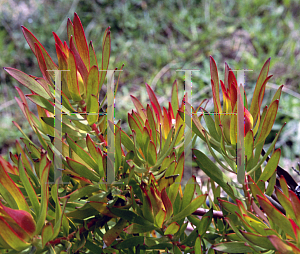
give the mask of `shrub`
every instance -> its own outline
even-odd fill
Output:
[[[215,111],[214,118],[200,105],[196,110],[183,98],[180,106],[178,95],[177,81],[173,83],[169,108],[161,109],[156,96],[150,86],[146,84],[146,89],[151,103],[144,107],[137,98],[131,96],[136,109],[127,115],[132,135],[127,135],[120,126],[120,122],[114,124],[111,112],[112,98],[117,92],[118,82],[114,90],[109,86],[105,97],[99,100],[99,93],[107,75],[113,74],[108,69],[111,42],[109,27],[103,37],[101,67],[96,58],[92,43],[87,43],[79,17],[75,12],[73,24],[69,18],[67,25],[69,47],[54,34],[58,65],[54,63],[45,49],[27,28],[22,27],[25,38],[36,57],[43,77],[37,78],[12,68],[4,69],[32,92],[26,96],[17,88],[20,98],[16,100],[38,138],[40,145],[34,144],[22,131],[18,124],[14,123],[24,135],[24,147],[16,140],[17,154],[10,154],[13,165],[0,157],[0,225],[0,245],[2,252],[43,253],[49,252],[75,253],[79,252],[110,253],[203,253],[225,252],[236,253],[278,251],[286,253],[298,251],[298,197],[280,180],[282,191],[276,189],[278,199],[288,217],[274,209],[272,201],[267,200],[275,185],[280,149],[274,151],[266,166],[261,167],[274,148],[278,135],[264,155],[260,158],[265,141],[272,128],[277,112],[282,86],[278,89],[269,107],[260,112],[266,84],[270,78],[268,74],[270,59],[265,63],[258,79],[250,108],[247,103],[242,108],[245,129],[239,129],[236,114],[240,113],[238,105],[243,105],[242,94],[232,71],[225,64],[225,80],[221,84],[223,96],[223,108],[219,96],[219,80],[215,61],[211,58],[211,78]],[[213,197],[203,194],[194,175],[190,178],[183,189],[181,185],[185,163],[184,143],[185,115],[189,106],[192,110],[192,129],[194,137],[198,136],[207,144],[212,155],[221,168],[242,176],[242,184],[231,182],[223,171],[201,151],[193,149],[194,159],[202,170],[209,176]],[[245,172],[235,166],[235,158],[241,159],[239,147],[244,147]],[[38,116],[34,115],[28,108],[27,98],[37,105]],[[228,196],[221,198],[221,188]],[[222,154],[223,162],[214,152]],[[203,113],[198,117],[197,112],[200,108]],[[207,130],[201,122],[203,117]],[[277,219],[283,221],[275,226]],[[266,180],[269,184],[265,190]],[[266,216],[258,207],[262,208]]]

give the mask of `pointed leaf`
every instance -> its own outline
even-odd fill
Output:
[[[33,209],[36,214],[36,216],[38,216],[39,208],[39,203],[38,198],[34,189],[31,183],[27,173],[24,168],[23,166],[21,154],[19,157],[19,163],[18,167],[19,169],[20,179],[22,182],[29,198],[31,203],[33,207]]]
[[[192,214],[196,210],[205,202],[207,195],[208,194],[204,194],[197,197],[188,205],[182,210],[177,214],[170,219],[169,218],[168,223],[171,223],[175,221],[178,221]]]
[[[267,164],[259,179],[259,180],[266,181],[271,177],[277,168],[279,161],[281,153],[281,149],[280,148],[276,150],[275,150]]]
[[[295,239],[295,235],[291,224],[287,218],[268,201],[260,196],[258,195],[257,194],[257,198],[259,202],[259,203],[264,211],[273,222],[277,225],[284,231],[288,234],[291,235],[292,238]]]
[[[278,108],[279,101],[277,100],[275,100],[270,106],[268,110],[267,111],[262,127],[259,138],[258,137],[257,143],[262,142],[264,142],[267,137],[269,134],[273,126],[276,116]]]
[[[80,93],[79,88],[77,77],[77,67],[74,54],[72,51],[69,51],[68,64],[67,78],[68,82],[67,81],[69,91],[73,101],[81,101],[81,97]]]
[[[84,150],[71,139],[67,133],[66,135],[66,139],[71,149],[87,164],[93,169],[96,171],[98,168],[98,166],[91,156]]]
[[[158,116],[159,120],[158,121],[159,123],[162,119],[162,117],[161,108],[159,104],[156,96],[150,86],[146,83],[146,87],[148,95],[153,107],[155,112]]]
[[[1,195],[8,203],[10,207],[16,209],[18,208],[25,211],[30,212],[29,206],[28,205],[21,191],[20,190],[11,178],[7,173],[5,169],[5,165],[0,161],[0,176],[1,174],[0,181],[0,191]]]
[[[143,120],[144,123],[146,119],[146,117],[143,106],[142,105],[138,99],[132,95],[130,95],[131,98],[133,103],[134,103],[136,109],[138,113]]]
[[[169,235],[173,235],[177,233],[180,228],[179,224],[176,222],[174,222],[170,224],[166,229],[164,233],[166,235],[171,234]]]
[[[220,185],[229,196],[233,199],[235,199],[235,196],[232,189],[228,184],[230,181],[224,173],[202,152],[195,149],[193,149],[193,151],[195,155],[195,159],[200,168],[213,180]]]
[[[48,179],[51,163],[51,161],[46,161],[46,156],[44,156],[41,160],[40,167],[41,165],[40,169],[42,172],[40,173],[41,185],[41,203],[40,207],[39,216],[37,220],[37,222],[35,234],[40,234],[46,220],[48,205],[49,192],[48,187]],[[44,162],[46,162],[46,165],[44,167]],[[43,164],[42,162],[43,160]]]
[[[16,69],[8,67],[5,67],[4,70],[5,70],[14,78],[29,89],[48,100],[51,100],[50,96],[48,94],[45,90],[35,79],[24,73]]]
[[[110,30],[109,32],[110,27],[108,27],[105,31],[104,38],[103,36],[102,51],[102,59],[101,70],[100,83],[99,81],[100,89],[101,89],[105,79],[106,75],[106,71],[103,71],[108,69],[110,55],[111,49],[111,45]]]
[[[277,250],[278,251],[282,254],[298,254],[300,253],[300,249],[299,249],[295,246],[291,244],[287,244],[283,242],[280,238],[274,235],[271,235],[267,237],[273,245]]]
[[[88,70],[89,68],[89,59],[90,59],[88,46],[87,42],[83,28],[82,24],[77,14],[78,13],[74,13],[73,27],[74,29],[74,35],[76,42],[77,47],[79,54],[81,57]]]
[[[38,62],[41,73],[42,71],[43,78],[51,84],[52,82],[50,77],[50,73],[51,72],[47,71],[47,68],[44,57],[43,58],[43,54],[38,44],[37,43],[33,44],[35,45],[35,49],[36,55]]]
[[[53,231],[53,226],[49,221],[44,227],[42,231],[42,245],[44,248],[47,243],[48,242],[53,238],[54,230]]]
[[[225,243],[214,244],[212,248],[217,251],[228,253],[252,253],[255,251],[249,246],[248,246],[243,242],[229,242]]]
[[[80,176],[88,179],[92,181],[96,181],[96,182],[100,181],[100,177],[96,175],[96,173],[89,169],[84,165],[68,157],[66,159],[68,164],[72,170],[78,174]]]
[[[28,29],[23,26],[21,26],[25,38],[28,44],[35,55],[36,55],[35,48],[34,44],[37,43],[43,54],[46,64],[48,70],[56,70],[57,68],[56,64],[55,64],[51,58],[48,53],[42,45],[36,38]],[[50,74],[54,80],[54,72],[50,73]]]
[[[256,117],[254,114],[255,110],[256,111],[259,106],[257,102],[258,102],[259,94],[264,82],[267,77],[269,70],[270,62],[271,58],[269,58],[265,63],[263,67],[262,68],[257,81],[254,92],[250,109],[250,113],[253,117],[253,121],[255,122],[256,121]]]
[[[98,70],[99,70],[97,59],[95,51],[93,45],[92,41],[91,40],[89,44],[90,60],[90,66],[96,65]]]
[[[20,251],[30,246],[30,244],[24,241],[11,227],[6,221],[3,217],[0,216],[0,226],[1,230],[0,231],[0,235],[6,244],[8,244],[10,247],[11,248],[15,250]]]

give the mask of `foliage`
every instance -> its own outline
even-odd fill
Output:
[[[109,119],[108,112],[110,106],[106,96],[102,99],[99,92],[104,83],[109,64],[111,49],[110,29],[105,29],[102,45],[102,62],[98,64],[92,41],[88,45],[80,18],[75,12],[73,24],[69,18],[67,24],[68,42],[63,43],[54,32],[58,66],[51,58],[43,46],[27,28],[22,27],[25,38],[36,57],[43,77],[38,78],[9,67],[4,68],[8,73],[32,92],[26,95],[17,88],[20,97],[17,102],[39,140],[39,146],[30,140],[15,121],[14,123],[23,134],[24,149],[17,140],[16,145],[17,154],[10,154],[13,165],[0,157],[0,225],[0,246],[3,253],[8,249],[12,253],[61,253],[93,252],[102,253],[212,253],[217,252],[244,253],[274,251],[289,253],[298,251],[298,199],[293,189],[289,191],[284,179],[280,179],[282,192],[275,188],[278,200],[285,212],[286,216],[276,210],[269,199],[276,182],[276,171],[280,155],[280,149],[275,150],[264,168],[263,163],[274,149],[278,135],[264,155],[260,157],[266,139],[271,131],[277,112],[282,86],[276,92],[269,107],[261,109],[266,85],[271,76],[268,76],[270,59],[266,61],[258,78],[250,106],[242,101],[243,90],[239,87],[231,69],[225,63],[225,80],[220,82],[223,96],[223,107],[219,95],[219,83],[218,72],[214,58],[210,58],[211,81],[215,112],[213,119],[203,106],[204,100],[196,110],[183,98],[180,106],[177,82],[173,83],[169,108],[161,107],[151,87],[145,84],[150,103],[145,108],[136,97],[131,96],[136,109],[128,114],[128,123],[132,133],[128,135],[120,126]],[[235,160],[240,158],[237,149],[245,143],[245,162],[246,176],[240,185],[229,180],[219,167],[202,152],[194,149],[194,158],[201,169],[209,176],[213,197],[203,194],[195,176],[191,177],[183,189],[181,185],[185,161],[184,144],[185,114],[190,106],[192,108],[193,136],[198,136],[207,144],[211,153],[221,168],[239,175],[242,171],[236,167]],[[61,103],[62,118],[61,135],[57,131],[56,113],[57,103]],[[58,89],[54,70],[69,70],[61,74],[61,99],[56,93]],[[240,104],[245,127],[236,133]],[[112,129],[114,133],[113,150],[114,161],[111,160],[109,134]],[[37,106],[38,117],[31,111],[28,106],[27,98]],[[57,168],[57,158],[61,159],[61,168]],[[223,162],[216,156],[215,151],[222,155]],[[228,196],[220,198],[222,189]],[[58,142],[62,145],[61,149],[56,148]],[[108,182],[111,173],[114,181]],[[197,116],[199,108],[203,113]],[[283,221],[276,226],[276,220]],[[203,117],[206,124],[201,123]],[[222,206],[223,214],[218,205]],[[265,190],[267,180],[269,184]],[[257,206],[262,208],[266,215]]]

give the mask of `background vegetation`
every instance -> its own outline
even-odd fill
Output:
[[[11,1],[0,0],[0,66],[10,66],[36,76],[41,76],[37,63],[23,36],[20,26],[24,24],[37,38],[55,60],[54,38],[50,36],[53,30],[63,39],[67,39],[66,26],[66,19],[76,11],[80,17],[88,40],[93,40],[95,51],[100,53],[104,30],[110,25],[112,37],[112,49],[110,61],[110,68],[120,67],[125,64],[120,81],[120,86],[116,99],[116,120],[121,119],[124,123],[127,118],[127,111],[133,107],[129,94],[134,94],[145,106],[147,102],[145,81],[151,86],[157,95],[160,103],[164,106],[169,98],[173,81],[177,78],[183,97],[184,87],[184,73],[175,70],[182,69],[197,69],[201,70],[193,73],[193,104],[198,105],[202,98],[212,98],[210,87],[209,56],[213,56],[217,63],[222,80],[225,60],[232,69],[253,69],[246,75],[246,88],[250,95],[265,59],[271,57],[270,73],[274,75],[267,87],[266,98],[270,101],[278,86],[284,83],[284,87],[276,124],[268,140],[271,141],[283,122],[288,122],[277,144],[282,147],[281,165],[287,168],[295,166],[300,154],[300,123],[299,119],[300,91],[299,83],[300,67],[298,63],[300,55],[300,33],[299,20],[300,6],[296,0],[272,1],[267,0],[253,1],[248,0],[240,2],[231,0],[223,1],[175,1],[167,0],[159,2],[155,1],[123,1],[95,0],[87,1],[73,0],[55,1],[45,0]],[[7,159],[7,153],[14,144],[14,140],[21,135],[11,121],[17,121],[29,136],[31,131],[14,99],[17,94],[14,86],[22,87],[1,69],[0,75],[0,153]],[[207,108],[212,110],[212,99]]]

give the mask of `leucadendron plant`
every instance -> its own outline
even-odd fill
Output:
[[[102,46],[102,65],[98,66],[92,43],[88,44],[79,17],[75,13],[73,23],[69,19],[67,24],[68,42],[63,42],[54,34],[58,65],[54,62],[41,44],[27,28],[22,27],[25,38],[36,57],[42,74],[40,78],[31,76],[13,68],[3,68],[12,76],[32,92],[24,96],[22,89],[17,88],[20,98],[16,99],[24,115],[38,137],[39,144],[35,144],[22,130],[19,125],[14,123],[24,136],[22,140],[24,147],[16,140],[17,154],[10,154],[13,165],[0,157],[1,178],[0,183],[0,216],[1,222],[0,247],[3,252],[42,253],[74,253],[78,252],[121,253],[197,252],[210,249],[210,244],[204,244],[207,229],[212,217],[212,211],[205,209],[199,212],[207,215],[203,221],[192,215],[199,207],[208,208],[205,203],[208,194],[202,194],[195,177],[190,178],[188,187],[183,191],[180,184],[184,170],[183,135],[184,124],[177,111],[184,108],[184,103],[180,108],[176,81],[174,85],[169,110],[161,109],[151,88],[146,86],[152,105],[145,110],[137,100],[132,97],[138,113],[129,114],[129,125],[133,133],[129,137],[120,127],[120,121],[116,124],[108,121],[105,107],[106,97],[99,101],[99,92],[104,83],[109,61],[111,40],[109,29],[105,29]],[[56,83],[55,70],[61,70],[61,136],[57,135],[55,99]],[[108,128],[115,130],[114,137],[115,156],[113,182],[107,182],[108,163],[113,163],[108,158]],[[188,215],[193,220],[202,236],[194,233],[189,237],[185,231],[188,225]],[[27,100],[36,104],[38,115],[30,111]],[[56,167],[57,156],[61,161],[61,168]],[[57,141],[61,142],[61,150],[56,147]],[[58,170],[62,173],[60,177],[55,177]],[[177,120],[174,125],[172,119]]]
[[[295,192],[290,190],[284,177],[282,175],[279,180],[280,184],[275,187],[276,198],[274,199],[267,194],[268,190],[259,186],[249,175],[248,178],[248,189],[252,194],[250,207],[246,207],[241,201],[237,200],[234,204],[222,199],[218,199],[226,215],[225,220],[232,228],[233,232],[228,233],[226,237],[231,241],[227,243],[220,243],[213,246],[214,249],[220,251],[234,253],[237,251],[241,253],[265,253],[267,250],[270,253],[283,253],[285,254],[300,253],[300,242],[299,235],[300,231],[299,210],[300,204],[299,199]]]
[[[100,98],[100,92],[108,73],[111,40],[109,28],[105,30],[102,43],[102,60],[99,66],[92,43],[88,44],[79,18],[75,12],[73,24],[69,18],[67,24],[68,42],[62,42],[54,32],[58,64],[53,61],[43,46],[27,28],[22,27],[25,38],[36,57],[43,77],[34,77],[13,68],[3,68],[31,92],[25,96],[21,89],[17,88],[20,98],[16,99],[24,115],[37,136],[40,144],[35,144],[15,122],[16,127],[23,133],[22,144],[16,140],[16,154],[10,154],[11,164],[0,157],[0,250],[5,253],[183,253],[260,252],[288,250],[296,251],[298,247],[298,200],[281,185],[282,191],[276,189],[278,199],[286,213],[277,214],[268,199],[275,186],[276,170],[281,150],[274,151],[267,165],[262,169],[262,163],[271,152],[278,137],[274,141],[264,157],[260,158],[261,150],[274,122],[282,86],[276,93],[269,107],[260,112],[265,86],[268,79],[269,59],[265,64],[258,79],[250,109],[245,103],[244,111],[245,121],[244,139],[245,143],[246,180],[241,189],[226,180],[226,174],[201,151],[194,150],[194,157],[199,166],[210,178],[208,186],[213,191],[213,197],[203,194],[195,176],[191,177],[184,187],[180,185],[184,172],[185,153],[184,134],[186,109],[191,106],[184,99],[179,103],[177,81],[173,83],[171,96],[168,109],[160,107],[157,97],[150,86],[145,84],[150,102],[145,108],[136,97],[131,97],[136,110],[128,114],[128,123],[132,133],[128,135],[122,130],[120,120],[117,124],[109,120],[107,96]],[[218,164],[225,170],[236,172],[235,159],[239,139],[235,132],[237,124],[234,115],[237,111],[237,101],[241,99],[234,75],[226,64],[227,79],[221,83],[224,103],[222,109],[219,97],[219,83],[216,65],[211,57],[212,84],[215,112],[228,113],[227,115],[215,115],[214,119],[200,106],[193,113],[202,109],[203,113],[199,118],[193,114],[192,139],[197,136],[207,143]],[[61,130],[55,123],[57,112],[57,103],[61,104]],[[61,99],[57,101],[58,80],[55,75],[61,70]],[[37,106],[38,116],[29,110],[28,99]],[[212,147],[223,156],[224,162],[215,155]],[[254,242],[260,235],[269,242]],[[111,141],[114,145],[113,161],[110,156]],[[202,116],[206,122],[207,131],[201,123]],[[221,189],[227,193],[228,197],[221,197]],[[109,140],[109,131],[113,131],[113,140]],[[276,226],[276,218],[284,222]],[[118,82],[113,92],[116,97]],[[265,183],[268,179],[269,185],[265,190]],[[229,203],[229,197],[237,204]],[[269,224],[272,230],[265,230]],[[260,210],[259,205],[267,215]],[[109,182],[109,173],[112,177]]]
[[[243,102],[241,93],[234,74],[226,63],[225,66],[225,77],[224,81],[219,81],[217,67],[213,57],[210,58],[211,76],[211,81],[213,94],[214,108],[214,118],[203,108],[200,117],[197,117],[197,112],[193,109],[194,114],[192,116],[193,126],[193,130],[207,145],[212,155],[221,169],[237,174],[237,167],[238,151],[244,148],[244,168],[240,169],[245,171],[245,175],[251,175],[254,180],[267,179],[273,174],[278,164],[280,153],[280,149],[275,151],[272,155],[273,159],[265,170],[262,170],[262,165],[274,148],[279,135],[282,129],[279,132],[269,147],[266,153],[262,158],[260,157],[265,141],[271,130],[275,120],[282,88],[284,86],[280,86],[274,96],[269,107],[266,105],[261,113],[261,109],[266,85],[272,75],[268,76],[270,61],[269,58],[262,68],[255,87],[250,107],[248,108],[247,96],[244,93],[245,103]],[[236,186],[240,184],[229,179],[219,168],[216,164],[212,163],[204,153],[194,149],[194,154],[196,161],[203,171],[223,188],[232,199],[238,198],[237,193]],[[242,136],[238,138],[237,129],[237,114],[239,102],[242,105],[244,114],[244,130]],[[221,83],[223,98],[223,107],[221,104],[219,94],[219,83]],[[203,117],[206,125],[206,129],[201,122]],[[216,151],[222,156],[222,160],[216,155]],[[244,195],[239,195],[242,200]],[[184,112],[180,112],[182,116]]]

